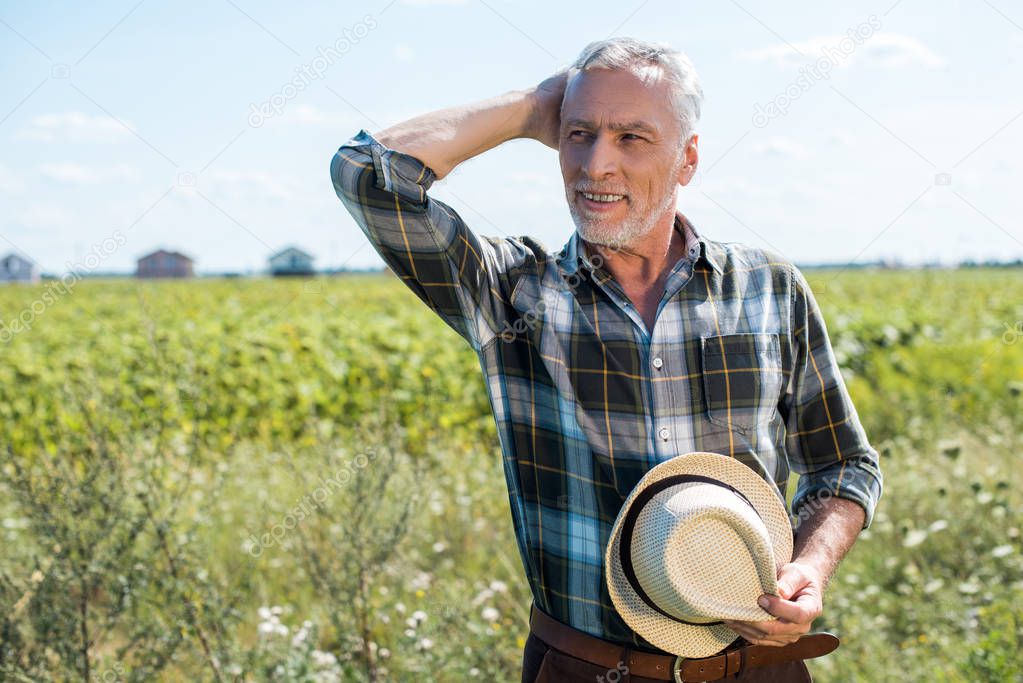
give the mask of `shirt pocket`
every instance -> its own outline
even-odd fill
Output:
[[[706,415],[709,422],[744,433],[750,433],[768,424],[776,413],[783,381],[779,336],[771,333],[741,333],[701,338],[702,380]]]

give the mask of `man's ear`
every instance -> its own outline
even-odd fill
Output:
[[[684,186],[688,184],[696,172],[699,157],[698,150],[698,134],[693,133],[690,137],[685,146],[683,154],[684,158],[679,171],[678,180],[679,184]]]

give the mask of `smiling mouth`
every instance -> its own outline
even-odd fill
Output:
[[[626,200],[628,195],[608,193],[593,193],[576,191],[583,205],[596,210],[606,210],[617,206]]]

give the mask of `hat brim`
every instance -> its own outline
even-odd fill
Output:
[[[695,625],[680,623],[652,609],[634,590],[625,575],[621,561],[620,547],[622,523],[635,498],[644,489],[664,478],[679,475],[698,475],[719,480],[735,488],[748,499],[765,523],[771,542],[776,568],[791,561],[793,540],[791,523],[783,502],[774,488],[753,470],[736,459],[714,453],[696,452],[676,457],[658,464],[646,473],[633,489],[623,505],[614,524],[605,553],[605,576],[612,602],[626,624],[647,641],[668,652],[685,657],[702,657],[716,654],[739,636],[725,625]],[[771,620],[773,616],[757,607],[765,620]]]

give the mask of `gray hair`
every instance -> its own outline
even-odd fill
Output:
[[[699,119],[703,92],[698,75],[688,56],[664,43],[652,42],[626,37],[616,37],[589,43],[569,69],[570,80],[579,72],[594,68],[617,69],[629,69],[637,64],[659,66],[669,81],[674,109],[681,122],[682,135],[679,146],[684,146],[691,136]]]

